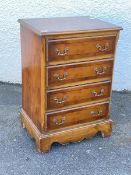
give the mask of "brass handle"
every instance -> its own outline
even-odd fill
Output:
[[[60,101],[58,97],[54,97],[54,100],[56,104],[61,104],[66,102],[67,98],[67,96],[64,96]]]
[[[56,118],[52,121],[57,125],[61,125],[64,124],[65,118],[64,116],[61,120],[62,121],[58,121]]]
[[[94,96],[99,97],[103,95],[104,95],[104,89],[101,89],[99,93],[94,90],[93,89],[92,94],[94,94]]]
[[[95,117],[102,116],[103,114],[103,110],[101,109],[100,108],[98,112],[94,111],[91,111],[91,115]]]
[[[104,52],[109,50],[109,43],[108,42],[106,43],[105,44],[103,47],[98,43],[97,42],[96,47],[99,51]]]
[[[69,48],[65,48],[63,53],[60,52],[62,51],[58,48],[55,49],[57,55],[60,56],[64,56],[68,54]]]
[[[62,76],[58,74],[56,74],[54,75],[55,79],[60,80],[60,81],[63,80],[67,79],[68,75],[67,71],[66,73],[65,71],[63,76]]]
[[[103,67],[102,69],[100,68],[95,68],[96,73],[98,74],[96,75],[102,75],[106,73],[107,69],[107,67]]]

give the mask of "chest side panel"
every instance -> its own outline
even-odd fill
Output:
[[[22,107],[23,109],[37,127],[41,130],[44,120],[44,101],[45,101],[43,97],[44,95],[44,82],[44,78],[45,72],[44,74],[44,69],[45,68],[41,69],[42,65],[44,68],[44,43],[41,38],[26,28],[25,28],[21,26],[21,46],[22,66]]]

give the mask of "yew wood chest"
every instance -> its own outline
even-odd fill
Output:
[[[119,33],[122,28],[99,20],[86,17],[65,17],[61,18],[24,19],[20,19],[21,43],[22,73],[22,107],[20,116],[23,127],[25,127],[29,133],[35,140],[39,151],[44,152],[48,152],[53,142],[57,142],[64,144],[70,142],[79,141],[94,136],[97,132],[101,132],[103,137],[110,136],[112,131],[112,122],[109,116],[113,73],[116,48],[117,40],[118,42]]]

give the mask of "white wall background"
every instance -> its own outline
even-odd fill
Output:
[[[119,90],[126,89],[131,90],[131,0],[0,0],[0,81],[16,83],[21,83],[21,72],[20,49],[19,26],[17,22],[18,17],[19,18],[46,17],[65,16],[74,16],[85,15],[101,19],[118,25],[123,27],[125,29],[121,33],[117,51],[117,58],[115,68],[115,72],[113,84],[113,90]]]

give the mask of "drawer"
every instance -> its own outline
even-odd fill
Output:
[[[48,68],[47,66],[47,84],[46,82],[47,87],[51,88],[55,86],[65,86],[68,84],[81,82],[85,81],[89,82],[87,81],[93,80],[105,78],[111,79],[113,67],[113,60],[101,60],[99,61],[93,61],[86,63],[81,63],[59,66],[55,67],[55,66]]]
[[[103,55],[107,56],[109,54],[114,54],[115,48],[116,36],[99,36],[95,37],[77,38],[68,39],[50,40],[48,42],[47,57],[47,61],[50,62],[62,62],[71,60],[72,61],[77,59],[81,60],[80,59],[91,57],[99,56]]]
[[[97,100],[105,98],[107,98],[110,96],[111,86],[111,82],[106,82],[102,83],[97,83],[90,85],[84,85],[67,88],[61,89],[62,90],[57,90],[47,91],[47,109],[50,110],[57,109],[63,107],[67,107],[71,105],[75,105],[88,102],[90,101]]]
[[[110,103],[106,103],[102,104],[98,104],[84,107],[83,108],[71,109],[67,111],[63,111],[55,113],[50,113],[46,114],[47,124],[47,130],[52,130],[61,128],[77,124],[81,124],[83,123],[90,122],[106,118],[108,118],[109,104]]]

